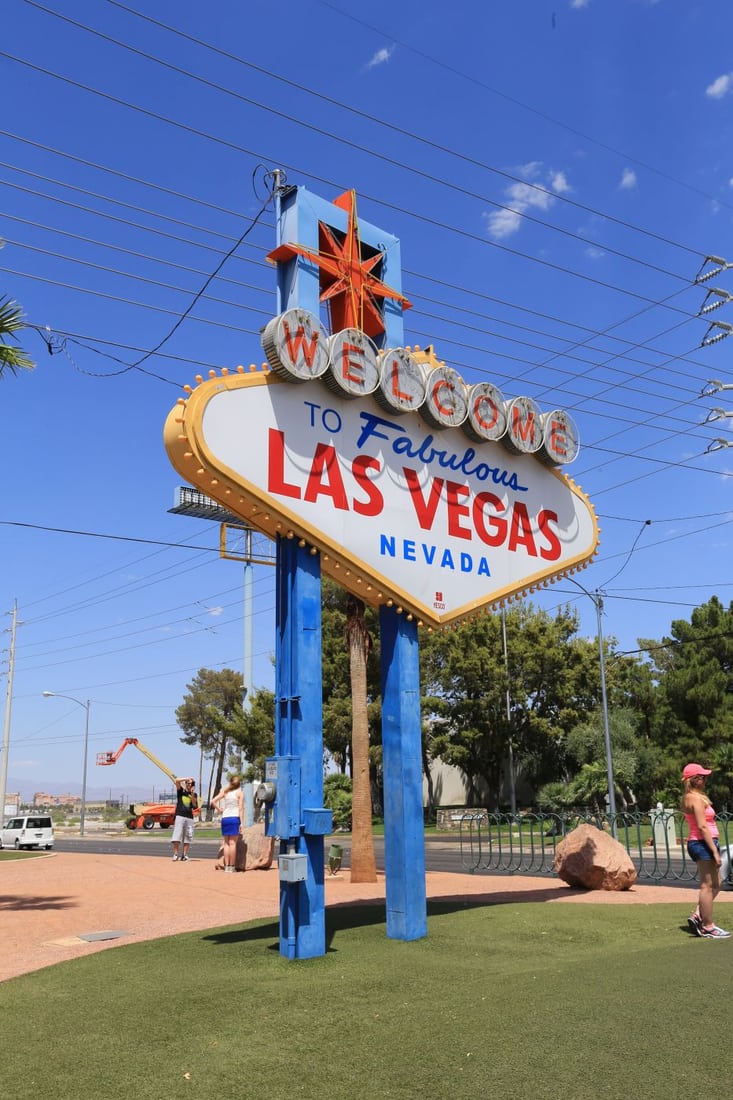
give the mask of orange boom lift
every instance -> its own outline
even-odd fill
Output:
[[[148,830],[153,829],[156,823],[163,829],[169,828],[173,825],[175,817],[175,803],[145,803],[141,805],[129,804],[129,815],[126,823],[127,829],[134,830],[140,828]],[[126,738],[116,752],[99,752],[96,757],[96,764],[100,766],[107,766],[115,764],[128,745],[133,745],[172,780],[175,784],[177,776],[136,738]],[[199,816],[199,810],[195,809],[194,815]]]

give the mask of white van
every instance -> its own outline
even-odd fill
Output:
[[[38,847],[50,850],[54,844],[54,831],[51,816],[44,814],[29,814],[19,816],[11,819],[5,824],[0,832],[0,848],[13,848],[17,849]]]

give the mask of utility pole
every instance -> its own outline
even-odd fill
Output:
[[[512,815],[516,816],[516,790],[512,734],[511,729],[511,700],[509,682],[509,667],[506,628],[506,613],[502,607],[501,615],[504,661],[507,680],[506,701],[506,707],[508,727],[508,762],[510,793],[510,806]]]
[[[3,738],[2,761],[0,768],[0,823],[5,817],[5,801],[6,797],[11,718],[13,684],[15,657],[16,629],[18,624],[17,611],[17,601],[15,599],[12,614],[11,638],[9,654],[8,675]]]
[[[602,625],[603,601],[602,595],[599,589],[592,593],[576,580],[571,577],[567,578],[593,602],[597,617],[597,634],[599,650],[602,714],[608,788],[608,807],[612,834],[615,838],[617,834],[615,784],[608,707],[603,630]]]
[[[608,710],[603,633],[602,626],[603,601],[600,591],[596,590],[594,602],[596,606],[599,650],[602,702],[602,708],[604,731],[604,743],[606,756],[609,808],[609,813],[611,820],[612,834],[616,837],[616,812],[615,789]]]

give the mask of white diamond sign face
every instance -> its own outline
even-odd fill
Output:
[[[304,539],[321,553],[322,570],[370,604],[394,603],[427,624],[442,625],[461,620],[512,595],[527,592],[588,562],[597,550],[598,528],[590,501],[570,480],[530,454],[514,454],[497,442],[475,442],[458,428],[439,428],[415,412],[393,413],[371,396],[353,400],[318,384],[292,385],[267,370],[206,380],[171,411],[164,438],[170,459],[184,479],[212,497],[251,526],[268,534]]]

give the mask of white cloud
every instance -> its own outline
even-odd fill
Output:
[[[624,168],[619,185],[619,189],[626,190],[630,190],[635,188],[637,184],[637,177],[635,172],[629,168]]]
[[[706,89],[705,95],[713,99],[720,99],[733,90],[733,73],[727,73],[716,78]]]
[[[585,254],[591,259],[594,260],[601,259],[605,254],[603,250],[595,246],[590,246],[585,250]]]
[[[549,191],[541,184],[528,184],[520,182],[512,184],[507,190],[506,195],[510,204],[521,213],[532,207],[542,210],[547,210],[554,200]]]
[[[512,211],[506,210],[498,210],[489,214],[484,214],[489,233],[492,237],[498,240],[502,240],[516,232],[519,228],[521,220],[521,215]]]
[[[394,52],[395,47],[394,45],[388,48],[381,48],[373,55],[367,64],[367,69],[371,69],[380,65],[384,64],[389,61]]]
[[[538,176],[542,167],[542,161],[533,161],[519,166],[519,174],[525,177],[533,179]]]
[[[208,614],[213,617],[217,617],[223,614],[224,607],[220,606],[215,606],[207,609]]]
[[[521,225],[522,215],[531,210],[546,212],[556,201],[556,194],[564,194],[572,190],[563,171],[551,171],[543,173],[547,181],[547,185],[541,181],[542,174],[542,162],[531,162],[521,167],[522,174],[539,182],[533,183],[518,181],[509,185],[505,192],[505,199],[508,209],[500,209],[483,215],[490,236],[498,240],[505,239],[518,231]]]
[[[559,171],[552,175],[550,181],[550,189],[559,194],[564,194],[569,192],[572,190],[563,171]]]
[[[573,9],[579,9],[583,8],[587,6],[590,0],[570,0],[570,7]]]

